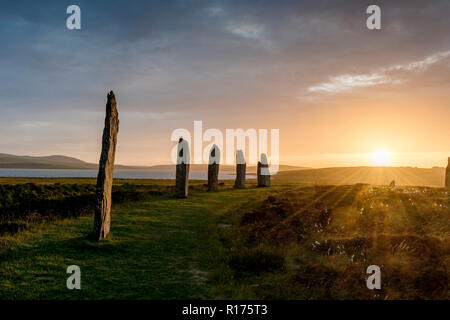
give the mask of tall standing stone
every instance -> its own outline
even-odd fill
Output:
[[[188,142],[182,138],[179,139],[177,153],[176,176],[175,195],[179,198],[187,198],[188,194],[188,190],[189,186],[188,181],[190,165],[190,152]]]
[[[93,239],[98,241],[106,238],[110,231],[111,215],[111,207],[112,201],[111,196],[112,190],[115,156],[119,124],[119,123],[116,99],[112,90],[107,96],[106,112],[105,125],[102,140],[102,148],[99,166],[99,170],[97,179],[96,198],[96,203],[94,221]]]
[[[258,188],[259,187],[270,187],[270,174],[268,162],[266,154],[262,153],[264,154],[261,154],[261,161],[258,162],[257,171]]]
[[[220,156],[220,151],[218,147],[214,144],[211,149],[209,158],[208,171],[208,191],[217,191],[218,187],[218,176],[219,172]]]
[[[246,174],[246,164],[244,155],[242,150],[237,150],[236,159],[236,177],[235,181],[234,188],[239,189],[245,188]]]
[[[445,186],[448,188],[450,188],[450,156],[448,159],[448,165],[446,169],[446,177]]]

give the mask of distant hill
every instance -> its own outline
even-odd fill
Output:
[[[58,155],[38,157],[32,156],[20,156],[5,154],[0,153],[0,168],[7,168],[30,169],[94,169],[98,167],[98,165],[89,163],[75,158]]]
[[[33,156],[20,156],[0,153],[0,168],[31,169],[97,169],[99,164],[90,163],[71,157],[56,155],[39,157]],[[115,168],[125,170],[149,170],[160,171],[175,170],[175,165],[140,166],[134,166],[116,165]],[[279,165],[279,171],[300,170],[308,168],[283,165]],[[208,169],[206,164],[197,165],[199,164],[191,164],[191,171],[203,171]],[[234,171],[236,166],[229,165],[221,165],[220,168],[224,171]],[[256,173],[256,166],[248,166],[247,171],[250,173]]]
[[[313,169],[283,172],[279,172],[273,179],[276,181],[284,183],[297,183],[302,182],[306,183],[329,184],[346,184],[365,183],[377,185],[386,185],[393,181],[398,185],[444,187],[445,175],[445,168],[436,167],[432,168],[396,167],[338,167],[332,168]]]

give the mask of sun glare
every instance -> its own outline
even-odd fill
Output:
[[[373,165],[381,166],[385,166],[389,164],[391,159],[391,154],[390,152],[382,151],[376,151],[378,152],[374,152],[371,154],[371,158]]]

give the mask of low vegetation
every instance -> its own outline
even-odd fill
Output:
[[[256,188],[253,180],[245,190],[234,190],[232,180],[219,185],[219,192],[207,192],[203,181],[192,181],[189,199],[173,199],[173,180],[115,180],[113,191],[112,233],[107,240],[97,244],[86,239],[92,228],[95,179],[33,179],[17,181],[11,179],[0,181],[1,206],[0,211],[0,299],[188,299],[192,298],[207,299],[450,299],[450,198],[447,188],[375,186],[364,184],[332,186],[275,183],[271,188]],[[65,287],[66,269],[69,264],[78,264],[82,270],[82,290],[72,292]],[[377,264],[382,269],[382,290],[368,290],[366,286],[366,267]]]
[[[450,198],[448,190],[422,187],[377,187],[359,184],[348,186],[316,186],[304,187],[267,198],[260,207],[252,211],[237,214],[238,228],[223,234],[224,242],[228,243],[230,259],[229,264],[241,288],[251,288],[251,296],[256,298],[277,299],[450,299]],[[366,269],[370,265],[379,265],[382,271],[382,290],[368,290],[365,283],[367,278]]]
[[[32,225],[40,225],[54,220],[72,218],[92,214],[95,204],[95,195],[96,187],[94,183],[76,184],[72,184],[56,182],[48,184],[29,182],[22,184],[0,184],[0,236],[10,236],[15,234],[28,228]],[[138,201],[143,199],[150,194],[162,194],[162,192],[170,193],[170,187],[161,185],[133,185],[126,182],[116,183],[113,187],[113,200],[116,204],[131,201]],[[0,244],[3,242],[0,238]]]

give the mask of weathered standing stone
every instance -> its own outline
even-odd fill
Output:
[[[189,186],[188,181],[190,165],[190,152],[188,142],[182,138],[179,139],[177,153],[176,176],[176,182],[175,191],[176,197],[181,198],[187,198],[188,194],[188,190]]]
[[[446,179],[445,186],[448,188],[450,188],[450,156],[448,159],[448,165],[446,169]]]
[[[259,187],[270,187],[270,174],[268,162],[266,154],[262,153],[264,154],[261,154],[261,161],[258,162],[257,171],[258,188]]]
[[[208,191],[217,191],[218,187],[218,176],[219,172],[220,156],[220,151],[218,147],[214,144],[211,149],[209,158],[208,171]]]
[[[119,125],[118,112],[117,110],[116,99],[112,90],[107,96],[106,113],[105,124],[102,141],[102,148],[99,166],[99,170],[97,179],[96,198],[96,203],[94,221],[94,228],[92,236],[94,240],[98,241],[106,238],[110,231],[111,213],[111,197],[113,178],[115,155]]]
[[[246,164],[244,155],[242,150],[237,150],[236,159],[236,177],[235,181],[234,188],[239,189],[245,188],[246,176]]]

